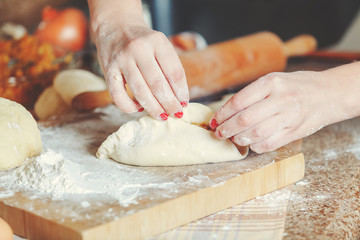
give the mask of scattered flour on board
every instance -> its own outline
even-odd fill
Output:
[[[115,131],[124,123],[142,116],[140,113],[135,116],[124,115],[114,106],[110,105],[109,107],[97,110],[90,115],[80,114],[68,116],[64,119],[58,119],[55,125],[47,126],[40,124],[40,130],[43,146],[43,151],[41,155],[27,159],[20,167],[0,172],[0,199],[10,205],[25,209],[58,222],[82,220],[86,221],[91,217],[96,223],[100,223],[116,219],[124,215],[130,214],[142,203],[150,204],[180,196],[196,190],[213,186],[220,186],[227,180],[249,171],[254,167],[272,164],[275,157],[274,154],[254,156],[249,160],[236,161],[225,163],[196,165],[173,167],[138,167],[122,164],[106,159],[99,159],[95,157],[97,149],[107,136]],[[52,211],[42,207],[44,203],[53,207]],[[26,201],[22,201],[23,197],[18,198],[18,194],[25,197]],[[223,174],[218,174],[220,168]],[[55,211],[57,215],[51,215]]]
[[[97,111],[89,117],[80,115],[68,117],[65,123],[58,124],[54,127],[40,125],[40,129],[44,152],[39,156],[27,159],[20,167],[6,171],[0,172],[0,198],[10,197],[18,192],[27,192],[32,199],[48,197],[54,200],[78,199],[79,206],[87,207],[88,203],[84,202],[87,198],[83,196],[101,199],[110,199],[125,207],[134,204],[151,195],[151,200],[171,198],[189,190],[220,184],[232,176],[240,174],[235,170],[239,165],[245,169],[249,167],[244,163],[236,163],[223,175],[216,178],[208,176],[216,171],[218,165],[187,166],[174,168],[170,167],[163,168],[137,167],[121,164],[111,160],[97,159],[94,154],[102,141],[111,133],[115,131],[125,122],[137,118],[142,115],[132,116],[121,114],[114,106]]]

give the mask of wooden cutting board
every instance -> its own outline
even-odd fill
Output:
[[[25,190],[16,192],[7,196],[3,193],[0,199],[0,217],[4,218],[11,226],[15,234],[30,239],[74,240],[111,239],[143,239],[163,232],[275,190],[302,179],[304,175],[304,155],[293,148],[283,148],[277,151],[259,155],[251,152],[245,160],[222,163],[175,167],[142,167],[124,166],[118,167],[119,176],[128,174],[133,177],[129,184],[136,186],[137,193],[130,204],[124,204],[121,194],[116,202],[105,194],[94,197],[87,195],[76,195],[72,198],[62,199],[55,199],[50,196],[34,197],[34,193]],[[67,136],[73,131],[75,136],[69,136],[70,139],[81,136],[87,139],[101,136],[97,143],[89,142],[84,151],[77,154],[75,159],[81,156],[96,169],[98,159],[93,157],[94,150],[107,134],[115,129],[110,126],[119,124],[102,117],[88,118],[83,116],[69,122],[60,124],[56,131],[56,135],[51,144],[47,142],[47,127],[41,129],[44,147],[55,148],[56,137],[63,140],[61,133]],[[147,179],[139,181],[138,171],[143,175],[152,176]],[[121,165],[109,160],[106,164],[113,167]],[[169,188],[156,187],[165,183],[171,184]],[[10,190],[5,187],[0,187],[0,194]],[[99,124],[105,121],[104,125],[110,128],[105,131]],[[74,145],[81,140],[70,143]],[[98,128],[88,127],[94,125]],[[96,129],[101,129],[95,134]],[[58,151],[63,151],[59,146]]]

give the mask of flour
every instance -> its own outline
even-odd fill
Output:
[[[173,167],[137,167],[118,163],[108,159],[99,159],[94,156],[100,145],[108,136],[126,122],[143,116],[143,114],[128,115],[120,112],[115,106],[111,105],[90,114],[71,114],[55,120],[55,124],[40,124],[40,130],[43,147],[43,151],[41,155],[27,159],[20,167],[6,171],[0,172],[0,199],[8,205],[21,208],[57,222],[83,222],[88,222],[90,216],[94,225],[118,219],[122,216],[127,215],[151,205],[181,196],[190,192],[216,185],[220,186],[227,180],[256,168],[272,164],[276,154],[252,155],[250,160],[235,161],[225,163],[196,165]]]
[[[32,190],[37,192],[49,194],[56,199],[66,194],[80,194],[87,193],[89,190],[77,186],[73,180],[74,175],[76,178],[76,171],[79,167],[70,161],[66,161],[62,155],[49,149],[38,157],[27,159],[23,165],[15,170],[12,174],[13,178],[16,179],[13,183],[15,185],[20,186],[24,189]]]

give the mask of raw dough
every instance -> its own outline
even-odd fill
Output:
[[[119,162],[132,165],[147,166],[170,166],[196,164],[237,160],[244,158],[248,152],[248,147],[239,148],[233,144],[230,140],[217,140],[214,136],[213,132],[202,127],[200,125],[207,127],[213,113],[211,109],[201,104],[195,103],[191,103],[188,107],[184,109],[184,117],[181,119],[170,118],[166,121],[158,121],[149,116],[142,117],[138,120],[129,122],[120,127],[118,131],[110,135],[102,144],[99,148],[96,154],[98,158],[111,158]]]
[[[56,75],[53,85],[55,89],[60,95],[65,102],[70,106],[71,106],[73,98],[79,94],[84,92],[93,91],[101,91],[106,89],[106,85],[104,80],[96,75],[88,71],[80,69],[72,69],[63,71]]]
[[[36,122],[33,117],[22,105],[4,98],[0,98],[0,170],[9,169],[18,166],[28,157],[40,154],[42,150],[42,147],[40,133]]]
[[[69,70],[65,70],[59,73],[55,76],[53,86],[48,88],[40,95],[35,104],[34,110],[36,114],[40,120],[44,120],[54,115],[60,115],[71,111],[72,99],[79,94],[84,92],[91,91],[101,91],[106,89],[106,85],[104,80],[96,75],[88,71],[80,69],[73,69]]]
[[[53,86],[50,86],[43,91],[36,102],[34,106],[34,110],[37,116],[40,120],[44,120],[54,115],[60,115],[71,111],[71,107],[67,105],[61,97],[55,90]]]

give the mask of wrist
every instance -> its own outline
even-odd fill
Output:
[[[326,70],[323,73],[325,77],[325,81],[329,81],[332,86],[332,92],[331,99],[330,103],[335,106],[333,111],[337,114],[334,122],[338,122],[355,117],[360,116],[360,95],[357,93],[360,88],[360,62],[357,63],[348,64]]]
[[[104,0],[106,1],[98,0],[88,0],[89,4],[90,14],[90,28],[93,35],[95,39],[102,35],[108,35],[114,32],[115,28],[117,33],[124,33],[133,26],[142,25],[146,25],[143,16],[141,0]]]

